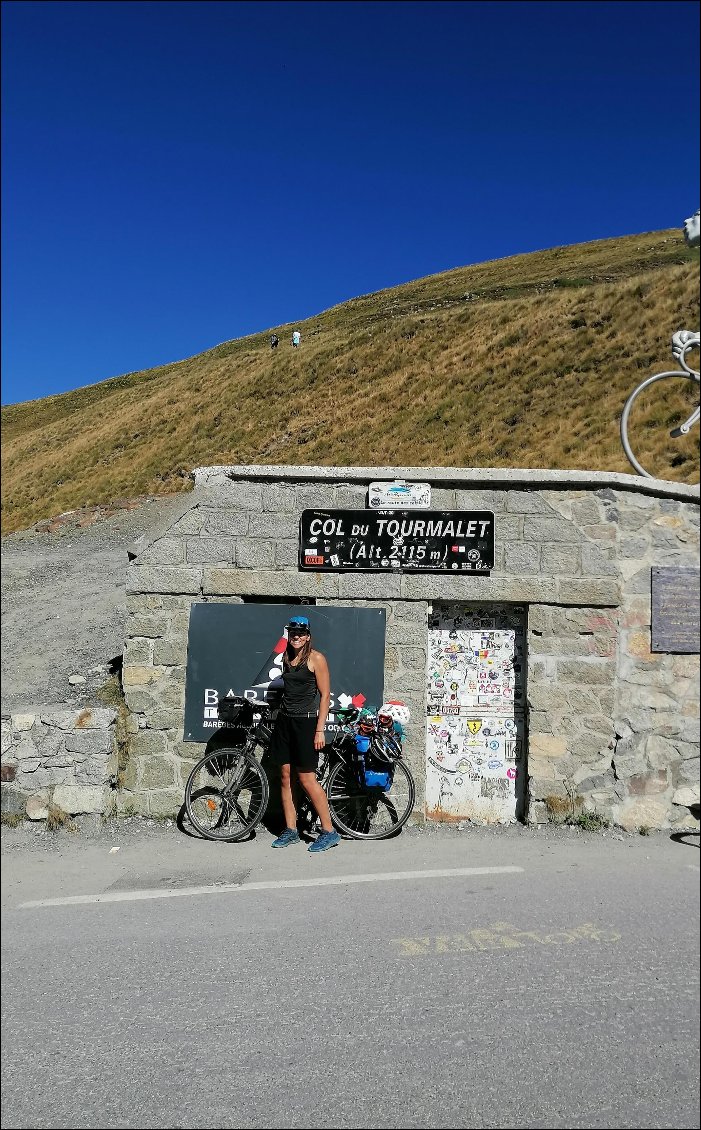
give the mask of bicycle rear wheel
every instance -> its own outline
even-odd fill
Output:
[[[621,439],[627,458],[638,473],[644,476],[692,483],[698,481],[699,441],[699,378],[680,370],[657,374],[642,382],[629,397],[625,404],[620,423]]]
[[[359,783],[355,769],[344,762],[338,762],[331,771],[326,788],[332,822],[342,832],[354,838],[379,840],[397,834],[408,819],[413,809],[415,800],[415,783],[410,771],[403,761],[396,761],[393,766],[393,778],[389,789],[385,791],[379,788],[368,788]]]
[[[268,804],[269,790],[267,776],[254,756],[241,747],[225,747],[209,754],[196,764],[189,777],[185,789],[185,805],[188,817],[195,829],[205,838],[226,842],[235,842],[245,837],[261,820]]]

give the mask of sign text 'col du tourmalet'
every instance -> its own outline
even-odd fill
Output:
[[[346,510],[310,510],[302,511],[300,526],[299,567],[304,570],[325,571],[456,572],[479,574],[489,573],[494,563],[494,513],[487,511]]]

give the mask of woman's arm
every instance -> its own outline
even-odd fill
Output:
[[[320,702],[318,718],[314,740],[315,749],[322,749],[325,744],[325,726],[330,704],[330,676],[327,661],[321,652],[314,652],[314,663],[313,670],[320,695]]]

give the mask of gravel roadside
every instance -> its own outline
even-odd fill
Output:
[[[125,500],[109,505],[80,509],[2,538],[2,710],[4,714],[33,708],[72,707],[96,704],[95,692],[108,679],[114,659],[121,656],[126,605],[125,590],[128,549],[182,505],[183,494]],[[68,680],[75,676],[86,681],[72,685]]]

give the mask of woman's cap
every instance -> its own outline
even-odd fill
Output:
[[[308,618],[304,616],[296,616],[291,617],[286,627],[288,631],[294,628],[301,629],[307,632],[310,632],[310,626]]]

